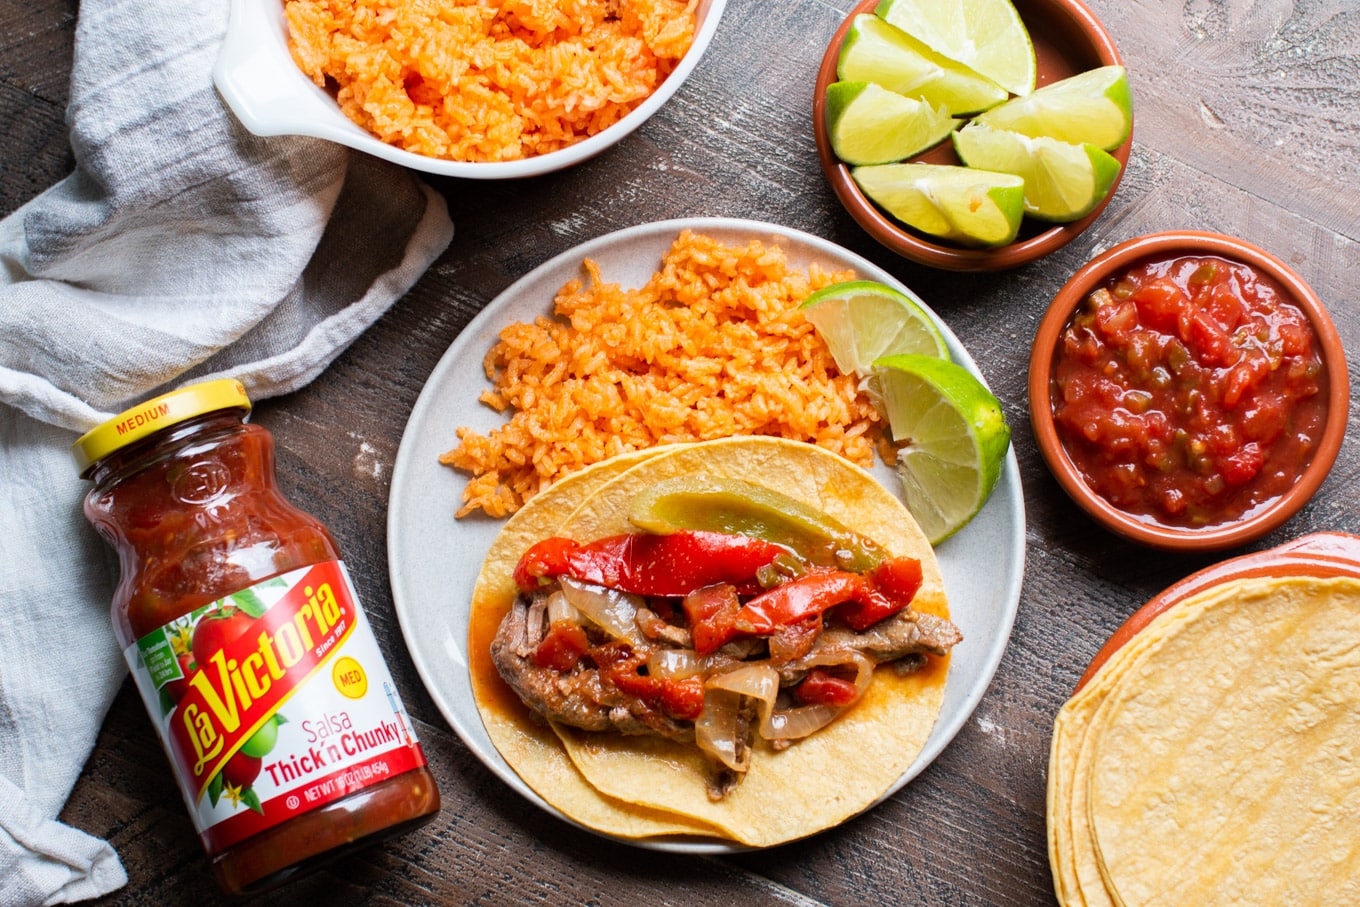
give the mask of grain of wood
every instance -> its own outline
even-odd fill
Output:
[[[1339,0],[1207,0],[1200,2],[1088,0],[1125,54],[1135,99],[1135,153],[1114,201],[1089,233],[1048,259],[1007,274],[963,275],[936,271],[893,257],[844,214],[818,169],[810,122],[812,75],[852,0],[731,0],[717,38],[692,78],[658,115],[620,146],[569,171],[515,183],[430,179],[447,200],[458,231],[447,252],[400,302],[308,388],[258,409],[280,443],[280,477],[296,503],[323,516],[337,534],[440,784],[445,806],[437,821],[259,901],[266,904],[319,900],[347,904],[804,904],[1037,905],[1053,903],[1044,838],[1044,783],[1051,720],[1098,647],[1147,597],[1217,557],[1175,557],[1136,548],[1102,533],[1076,509],[1046,472],[1028,427],[1025,377],[1029,341],[1047,302],[1071,273],[1100,250],[1135,235],[1175,227],[1241,234],[1281,256],[1309,280],[1328,304],[1349,349],[1360,349],[1360,71],[1360,10]],[[386,569],[386,477],[419,388],[450,342],[484,306],[527,270],[586,240],[638,222],[697,215],[749,216],[812,232],[869,258],[901,279],[942,315],[976,359],[1006,409],[1025,488],[1028,556],[1019,616],[999,673],[970,722],[930,769],[887,803],[833,831],[771,851],[705,858],[641,850],[579,831],[523,800],[479,762],[446,724],[416,676],[396,619]],[[227,903],[215,888],[137,697],[126,687],[115,703],[62,818],[112,841],[127,865],[131,882],[107,904]],[[0,1],[0,213],[8,213],[70,171],[63,122],[76,0]],[[1262,547],[1318,528],[1360,532],[1360,456],[1349,440],[1320,496]]]

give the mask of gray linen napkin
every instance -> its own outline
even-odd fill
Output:
[[[227,4],[217,0],[84,0],[80,6],[68,117],[77,170],[0,223],[0,612],[7,616],[0,634],[0,905],[60,903],[98,896],[125,885],[126,875],[110,845],[57,821],[126,670],[109,626],[108,609],[116,564],[80,514],[84,484],[77,477],[68,449],[78,434],[137,401],[196,379],[239,376],[255,400],[302,387],[401,296],[449,243],[453,229],[443,200],[406,171],[315,139],[253,137],[236,122],[211,86],[211,71],[226,24]]]

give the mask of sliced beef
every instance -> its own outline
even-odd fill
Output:
[[[566,674],[534,664],[533,654],[546,631],[546,596],[540,592],[532,600],[519,596],[500,626],[491,647],[492,659],[501,677],[534,712],[548,719],[588,731],[612,730],[626,734],[654,733],[667,738],[685,741],[693,740],[692,724],[678,722],[656,709],[601,682],[599,672],[586,660]]]
[[[639,608],[636,618],[647,648],[609,641],[598,627],[586,626],[593,649],[567,673],[534,664],[535,652],[548,630],[547,592],[538,592],[532,598],[518,597],[500,626],[491,648],[492,659],[501,677],[534,712],[547,719],[589,731],[611,730],[626,734],[653,734],[683,742],[694,742],[693,722],[676,720],[636,696],[621,692],[605,679],[592,657],[603,658],[614,647],[625,646],[631,657],[666,648],[690,648],[690,631],[667,622],[651,609]],[[875,664],[893,662],[899,671],[915,670],[925,663],[927,653],[943,655],[963,639],[960,630],[948,619],[908,610],[858,633],[830,619],[823,627],[821,618],[785,630],[771,638],[740,637],[706,659],[710,672],[750,658],[768,658],[787,688],[799,683],[813,666],[828,664],[826,656],[862,655]],[[728,769],[715,759],[707,791],[712,799],[721,799],[739,783],[743,773]],[[754,700],[742,702],[738,747],[752,746],[758,720]],[[778,749],[790,745],[788,740],[769,742]]]
[[[876,664],[896,662],[916,668],[924,664],[924,655],[928,653],[942,656],[962,640],[962,633],[952,621],[926,613],[906,611],[858,633],[840,625],[828,625],[810,651],[803,656],[775,666],[784,686],[799,682],[814,663],[814,659],[828,651],[853,651],[864,655]]]

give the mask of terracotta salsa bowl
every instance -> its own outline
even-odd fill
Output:
[[[1084,266],[1062,287],[1041,321],[1031,351],[1028,384],[1031,423],[1040,452],[1064,491],[1099,524],[1124,538],[1156,548],[1186,551],[1217,550],[1244,544],[1268,534],[1296,513],[1321,486],[1339,451],[1348,421],[1349,383],[1345,353],[1334,324],[1317,294],[1291,269],[1274,256],[1245,241],[1213,233],[1176,231],[1143,236],[1113,247]],[[1311,456],[1283,493],[1258,505],[1237,518],[1190,528],[1173,526],[1121,510],[1091,489],[1074,463],[1055,422],[1053,372],[1061,335],[1078,307],[1113,276],[1124,273],[1143,261],[1184,257],[1211,257],[1247,265],[1274,285],[1284,299],[1302,311],[1313,331],[1326,379],[1321,393],[1326,405],[1320,433],[1313,437]]]

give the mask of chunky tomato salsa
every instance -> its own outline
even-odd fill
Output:
[[[1092,489],[1118,509],[1166,526],[1210,527],[1246,516],[1286,492],[1311,460],[1326,417],[1327,379],[1313,329],[1304,313],[1287,300],[1271,280],[1243,263],[1212,257],[1180,257],[1142,262],[1091,294],[1064,330],[1055,355],[1052,398],[1056,426],[1071,459]]]

